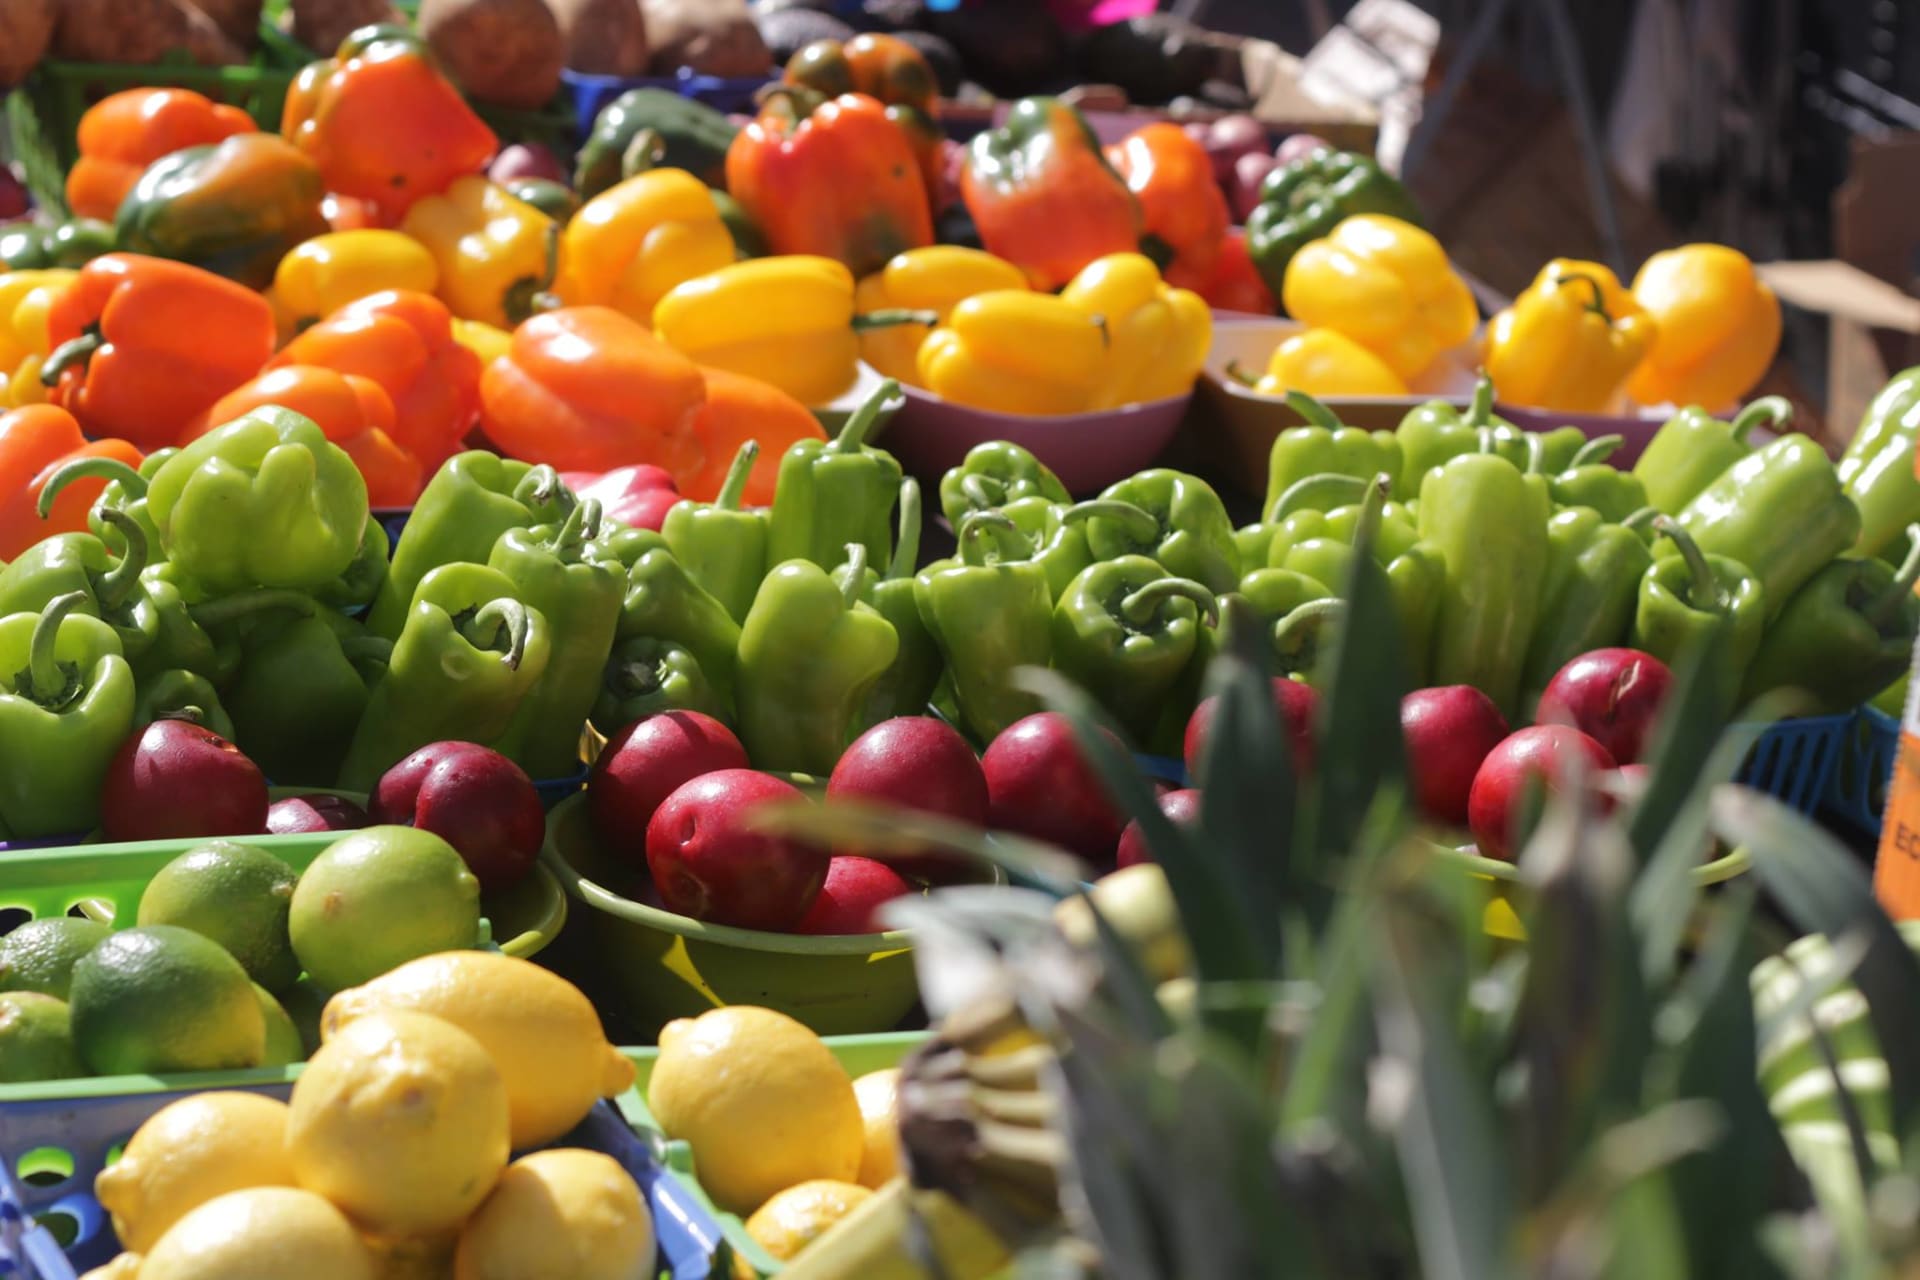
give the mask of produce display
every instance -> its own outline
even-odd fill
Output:
[[[1780,302],[1738,247],[1677,243],[1629,270],[1553,257],[1511,302],[1493,304],[1382,160],[1247,116],[1237,44],[1125,5],[482,0],[356,3],[48,0],[0,8],[13,160],[34,202],[0,230],[0,1269],[60,1280],[587,1280],[1446,1275],[1886,1275],[1912,1269],[1915,953],[1891,918],[1912,836],[1892,812],[1878,886],[1838,842],[1845,784],[1886,776],[1920,638],[1920,369],[1895,374],[1842,447],[1779,394]],[[1101,106],[1180,100],[1120,126]]]

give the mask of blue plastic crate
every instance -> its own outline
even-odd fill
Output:
[[[1801,813],[1811,815],[1820,804],[1843,753],[1856,718],[1852,713],[1777,721],[1761,731],[1735,781],[1768,794]]]
[[[1822,816],[1836,819],[1864,834],[1877,835],[1882,824],[1886,796],[1899,748],[1900,721],[1874,707],[1863,707],[1848,733],[1841,756],[1828,785],[1821,806]]]
[[[379,522],[387,534],[389,542],[389,553],[396,549],[402,533],[411,515],[412,508],[379,508],[373,510],[371,514],[374,519]]]
[[[79,1273],[104,1264],[120,1250],[109,1220],[92,1194],[93,1177],[146,1119],[169,1103],[202,1089],[173,1090],[0,1103],[0,1275],[39,1280],[75,1280]],[[614,1157],[634,1177],[652,1212],[661,1265],[672,1280],[724,1280],[730,1258],[722,1228],[700,1199],[661,1162],[651,1141],[634,1131],[611,1102],[601,1101],[580,1125],[550,1146],[590,1148]],[[218,1085],[286,1098],[291,1090],[290,1080],[258,1081],[258,1073],[246,1073],[255,1082]]]
[[[563,71],[563,82],[571,91],[577,114],[578,130],[582,138],[589,137],[600,111],[615,98],[629,90],[641,88],[664,89],[701,102],[723,113],[753,113],[756,109],[755,94],[778,76],[731,77],[702,76],[683,67],[676,76],[629,78]]]

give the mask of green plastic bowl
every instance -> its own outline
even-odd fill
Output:
[[[892,1030],[916,1003],[917,991],[908,936],[902,931],[842,936],[810,936],[743,929],[705,923],[636,900],[645,876],[617,862],[599,847],[584,796],[569,799],[550,813],[543,859],[569,895],[588,908],[577,920],[599,981],[596,996],[618,1005],[613,1014],[653,1033],[670,1020],[726,1005],[757,1005],[785,1012],[824,1036]]]

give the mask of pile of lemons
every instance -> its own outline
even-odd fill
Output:
[[[887,1069],[852,1079],[820,1037],[787,1015],[753,1006],[732,1006],[669,1023],[659,1034],[660,1054],[648,1083],[648,1104],[664,1134],[690,1144],[699,1182],[718,1207],[745,1216],[748,1233],[776,1260],[789,1261],[897,1175],[899,1162],[896,1104],[897,1070]],[[746,1279],[756,1274],[741,1261],[735,1274]]]
[[[633,1082],[633,1065],[607,1042],[591,1003],[570,983],[531,963],[487,952],[449,952],[414,960],[332,998],[321,1015],[323,1042],[294,1085],[289,1103],[245,1092],[208,1092],[178,1100],[149,1118],[95,1185],[126,1252],[85,1280],[264,1280],[638,1280],[656,1275],[653,1227],[644,1196],[626,1171],[607,1155],[572,1147],[540,1150],[509,1163],[509,1153],[551,1143],[579,1124],[598,1099],[620,1093]]]

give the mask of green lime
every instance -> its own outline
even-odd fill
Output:
[[[266,1067],[284,1066],[305,1060],[306,1053],[299,1030],[287,1011],[273,994],[255,982],[252,987],[261,1009],[265,1025],[265,1047],[260,1065]]]
[[[437,952],[475,947],[480,923],[478,882],[449,843],[428,831],[390,824],[367,828],[342,838],[324,850],[299,879],[293,898],[289,924],[293,947],[305,971],[319,986],[337,992],[370,980],[411,959]]]
[[[81,1059],[98,1075],[249,1068],[260,1064],[264,1048],[265,1026],[261,1008],[244,969],[224,948],[194,931],[160,924],[114,933],[75,965],[71,993],[73,1037]]]
[[[0,991],[28,991],[42,993],[65,1001],[68,997],[72,971],[77,961],[107,937],[110,931],[106,925],[93,920],[76,917],[54,917],[27,921],[0,940]]]
[[[283,861],[258,848],[216,839],[171,860],[150,881],[140,899],[136,922],[140,925],[173,925],[199,933],[226,948],[241,964],[250,978],[273,991],[283,990],[300,976],[288,935],[288,914],[297,876]]]
[[[88,1074],[75,1050],[68,1005],[62,1000],[39,992],[17,991],[0,993],[0,1083],[22,1083],[79,1077]]]
[[[306,977],[279,994],[278,1001],[293,1021],[301,1040],[304,1058],[318,1050],[322,1040],[320,1029],[322,1014],[330,994]]]

